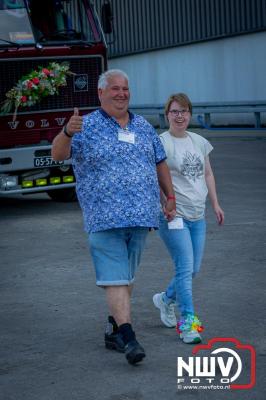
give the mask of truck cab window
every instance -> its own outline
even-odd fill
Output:
[[[72,1],[74,0],[48,0],[44,1],[34,0],[28,0],[31,20],[35,35],[37,40],[43,45],[56,42],[73,42],[82,40],[90,42],[94,41],[90,26],[87,19],[82,0]]]
[[[21,0],[0,0],[0,47],[7,44],[7,43],[11,44],[26,45],[35,43],[34,37],[29,17],[25,3]]]

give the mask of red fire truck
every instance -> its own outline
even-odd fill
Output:
[[[71,159],[64,162],[55,162],[51,157],[51,142],[62,128],[72,114],[74,107],[78,107],[81,114],[85,114],[99,107],[97,92],[97,85],[98,77],[107,68],[106,45],[102,29],[97,15],[89,0],[0,0],[0,109],[6,99],[6,93],[16,86],[23,76],[41,68],[45,69],[52,61],[61,65],[67,62],[72,75],[68,75],[66,79],[66,86],[59,88],[58,94],[50,95],[30,106],[19,107],[15,116],[13,110],[4,115],[0,115],[0,195],[6,195],[18,193],[26,194],[40,192],[46,192],[53,200],[62,201],[71,201],[75,199],[75,180],[71,165]],[[103,14],[111,8],[106,1],[102,12],[108,32],[111,15]]]

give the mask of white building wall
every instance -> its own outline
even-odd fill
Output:
[[[123,70],[129,75],[131,92],[131,105],[152,103],[157,104],[163,103],[172,92],[185,92],[193,102],[253,101],[266,100],[266,32],[261,32],[183,46],[110,59],[108,68],[119,68]]]

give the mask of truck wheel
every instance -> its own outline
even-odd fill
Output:
[[[55,201],[62,202],[72,202],[77,201],[77,197],[76,193],[75,188],[70,188],[68,189],[63,189],[51,190],[47,191],[48,196],[53,200]]]

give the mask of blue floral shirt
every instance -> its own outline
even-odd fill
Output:
[[[133,134],[135,143],[119,140],[118,133],[121,128],[115,119],[111,117],[102,110],[98,110],[83,117],[83,127],[81,132],[76,134],[72,140],[72,162],[76,178],[76,188],[79,201],[83,214],[86,232],[95,232],[114,228],[139,226],[140,227],[158,227],[158,217],[160,209],[158,181],[157,177],[156,164],[160,162],[166,158],[165,152],[158,136],[154,129],[143,117],[130,113],[130,120],[127,127],[128,131]]]

